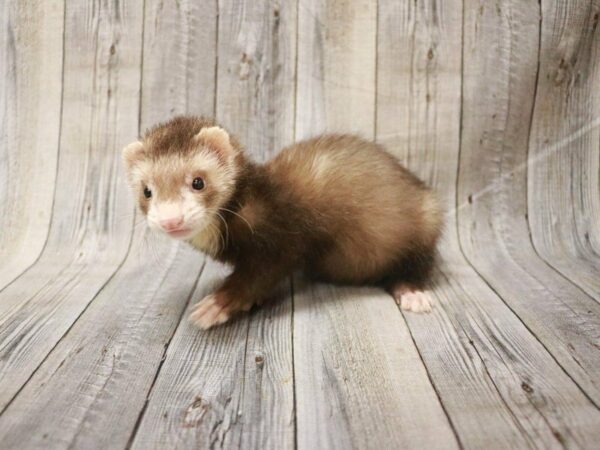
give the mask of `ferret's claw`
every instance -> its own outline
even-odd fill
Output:
[[[190,321],[195,325],[204,330],[211,328],[213,326],[226,322],[230,316],[226,307],[222,306],[217,300],[215,293],[207,296],[198,303],[190,315]]]

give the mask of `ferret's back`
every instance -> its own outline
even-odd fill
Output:
[[[404,209],[410,209],[419,202],[426,189],[418,179],[400,165],[395,158],[380,146],[354,135],[333,134],[312,138],[287,147],[268,164],[268,168],[274,177],[300,194],[299,198],[308,200],[313,205],[323,204],[332,206],[330,202],[357,205],[364,209],[394,208],[401,202]]]

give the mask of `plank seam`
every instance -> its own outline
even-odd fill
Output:
[[[90,300],[52,347],[29,376],[6,404],[0,411],[0,416],[6,411],[41,367],[79,319],[85,312],[94,300],[113,278],[123,265],[129,254],[132,246],[131,233],[129,243],[126,253],[123,258],[115,270],[92,297]],[[61,84],[61,99],[59,124],[58,145],[57,160],[55,169],[57,174],[60,160],[60,145],[62,133],[64,98],[65,53],[66,41],[66,4],[64,4],[63,13],[63,44],[62,61]],[[49,230],[43,248],[35,262],[17,277],[4,287],[0,291],[1,292],[34,266],[41,257],[46,249],[54,215],[52,213],[49,224]],[[56,183],[53,197],[52,206],[53,211],[56,198]]]
[[[135,228],[135,212],[134,210],[133,224],[130,232],[128,245],[125,253],[115,269],[100,287],[61,336],[50,349],[44,357],[12,397],[0,411],[0,416],[6,411],[50,356],[56,348],[69,333],[77,322],[88,309],[94,300],[105,288],[122,268],[131,251],[133,242],[132,236]],[[60,153],[61,141],[63,126],[64,88],[66,35],[66,3],[63,3],[63,44],[62,61],[61,84],[61,100],[58,139],[58,149],[56,167],[57,175],[60,162]],[[52,213],[49,224],[49,231],[43,248],[35,262],[30,266],[21,274],[0,290],[1,292],[25,273],[40,259],[46,248],[48,241],[54,215]],[[56,198],[56,183],[53,197],[52,206],[53,211]],[[138,121],[138,133],[141,124]],[[143,48],[143,39],[142,41],[142,50]]]
[[[584,295],[589,297],[595,301],[600,302],[600,298],[597,298],[587,292],[587,291],[561,270],[549,262],[538,250],[532,237],[532,231],[529,212],[529,183],[525,182],[525,196],[526,220],[531,247],[540,260],[544,263],[554,272],[581,291]],[[542,31],[543,11],[541,3],[542,0],[538,0],[539,12],[538,47],[538,55],[534,90],[528,130],[527,145],[527,151],[526,160],[529,162],[531,150],[531,133],[533,125],[533,120],[537,102],[537,97],[542,49]],[[529,165],[527,165],[527,180],[529,177]],[[591,248],[592,252],[595,253],[594,249]]]
[[[296,24],[295,37],[296,38],[295,45],[295,53],[294,76],[294,94],[293,117],[293,125],[292,123],[293,131],[292,129],[293,141],[295,142],[297,138],[297,115],[298,81],[299,75],[298,77],[299,43],[299,28],[300,24],[299,17],[299,6],[301,0],[296,0]]]
[[[549,349],[526,323],[509,304],[482,274],[477,269],[464,253],[462,246],[459,241],[460,250],[467,263],[474,271],[483,282],[508,309],[534,338],[544,349],[548,355],[552,358],[558,366],[579,389],[595,408],[600,410],[600,407],[578,382],[568,372]]]
[[[246,385],[247,387],[246,378],[247,361],[248,351],[248,343],[250,334],[251,322],[252,321],[251,317],[247,317],[246,322],[247,326],[244,347],[243,361],[242,368],[242,374],[241,387],[239,397],[241,401],[240,403],[244,401],[245,395]],[[244,426],[244,422],[242,419],[240,426],[240,445],[243,435]],[[225,440],[225,437],[230,428],[227,428],[224,433],[221,439],[221,446]],[[213,432],[220,425],[222,421],[214,424]],[[214,446],[214,441],[211,442],[211,448],[215,447]],[[213,433],[211,431],[211,436]]]
[[[378,106],[378,85],[379,57],[379,0],[377,0],[375,7],[375,41],[374,76],[374,100],[373,123],[373,134],[372,138],[374,142],[378,134],[377,132]]]
[[[150,386],[147,392],[143,407],[141,409],[125,448],[126,450],[130,449],[134,442],[138,431],[144,417],[156,382],[161,372],[168,350],[173,339],[179,329],[182,325],[183,318],[188,309],[189,305],[206,266],[206,256],[203,264],[192,287],[185,304],[178,318],[177,324],[164,346],[163,353]]]
[[[131,239],[131,233],[130,238],[126,253],[113,272],[100,287],[73,321],[40,362],[30,375],[12,397],[0,411],[0,416],[6,411],[37,372],[46,361],[60,343],[69,333],[73,327],[94,301],[102,292],[105,288],[112,280],[120,270],[129,256],[132,246],[133,239]]]
[[[216,23],[215,28],[215,55],[214,78],[214,85],[213,108],[213,115],[218,119],[217,108],[218,86],[218,78],[219,56],[219,29],[220,15],[219,0],[215,0],[216,14],[215,19]]]
[[[407,329],[411,338],[411,340],[416,351],[430,383],[441,407],[443,412],[446,417],[452,431],[456,439],[458,446],[461,450],[465,448],[461,440],[457,430],[455,426],[449,413],[446,408],[436,385],[431,376],[427,366],[423,358],[420,350],[413,335],[412,331],[404,315],[398,306],[398,310]]]
[[[59,127],[56,146],[57,154],[56,163],[54,168],[55,174],[55,180],[57,179],[60,159],[60,145],[62,136],[62,132],[64,100],[64,88],[66,33],[66,3],[63,2],[62,39],[61,84],[61,97],[59,111],[59,120],[58,127]],[[45,239],[41,249],[36,259],[19,274],[4,286],[0,288],[0,293],[1,293],[25,274],[39,262],[47,247],[54,216],[54,208],[56,200],[57,185],[56,180],[53,184],[54,191],[52,197],[52,201],[50,206],[51,212]]]
[[[600,407],[574,378],[568,372],[549,349],[509,304],[483,275],[468,257],[465,252],[459,235],[460,231],[458,219],[458,211],[460,210],[458,194],[460,175],[462,146],[463,140],[463,114],[464,84],[464,28],[465,6],[463,0],[463,19],[462,34],[463,38],[461,53],[461,101],[458,156],[458,160],[455,183],[455,210],[454,219],[456,228],[457,242],[460,253],[467,264],[510,311],[525,328],[544,349],[560,368],[574,383],[588,400],[599,410]],[[541,0],[537,0],[540,7],[540,28],[539,26],[540,40],[538,45],[541,50],[541,25],[542,19]],[[569,280],[555,269],[551,268],[556,272],[587,296],[587,293]],[[539,75],[539,64],[540,60],[538,55],[538,69],[536,75],[536,84],[535,89],[537,93],[537,82]],[[536,98],[533,99],[532,112],[535,107]],[[543,258],[539,259],[549,265]],[[530,276],[536,279],[533,275],[528,272]],[[529,218],[526,219],[529,227]],[[534,252],[539,255],[534,247]],[[530,122],[530,133],[532,120]]]
[[[465,77],[464,64],[464,55],[465,39],[464,35],[465,29],[465,2],[463,0],[462,5],[461,47],[461,85],[460,90],[461,104],[459,118],[459,139],[457,157],[457,164],[455,182],[455,190],[454,194],[455,198],[454,218],[456,230],[456,241],[461,254],[466,264],[472,268],[478,276],[501,300],[504,304],[504,300],[500,296],[477,270],[464,252],[459,234],[460,230],[458,218],[459,204],[458,192],[459,190],[459,182],[461,178],[461,157],[463,140],[464,118],[464,81]],[[514,416],[514,412],[508,407],[508,405],[498,389],[479,353],[473,343],[472,345],[480,360],[488,377],[497,393],[499,397],[506,407],[518,428],[521,429],[520,425]],[[529,436],[524,432],[524,436],[529,440]],[[463,327],[463,331],[467,337],[468,335]],[[536,340],[538,339],[532,333]]]
[[[473,340],[465,328],[459,323],[459,325],[467,338],[469,343],[477,355],[488,378],[502,403],[505,407],[517,429],[520,430],[524,438],[535,448],[535,444],[531,439],[530,435],[523,427],[521,423],[502,394],[490,372],[485,362]],[[548,424],[547,419],[537,407],[537,409],[545,423]],[[551,434],[555,437],[554,433]],[[555,431],[551,428],[552,431]]]
[[[143,100],[142,89],[143,91],[144,67],[144,59],[145,37],[145,30],[146,4],[146,0],[143,0],[142,9],[142,26],[141,33],[140,72],[140,76],[138,93],[139,97],[138,112],[138,137],[140,137],[142,132],[141,127],[142,122]]]

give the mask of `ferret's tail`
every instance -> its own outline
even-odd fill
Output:
[[[443,229],[443,225],[444,211],[436,195],[433,191],[427,190],[424,194],[422,205],[423,244],[428,247],[435,247]]]

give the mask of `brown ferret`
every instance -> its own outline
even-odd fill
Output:
[[[442,213],[435,195],[379,145],[352,135],[322,135],[287,147],[265,165],[254,163],[245,156],[239,143],[211,119],[196,117],[176,117],[147,131],[142,139],[127,146],[122,153],[129,181],[150,227],[186,242],[216,259],[233,265],[234,269],[217,291],[200,301],[191,315],[191,320],[203,329],[222,323],[239,311],[246,311],[266,298],[280,281],[299,268],[317,280],[348,284],[378,284],[388,289],[403,309],[426,313],[431,307],[431,299],[424,289],[431,271],[442,224]]]

